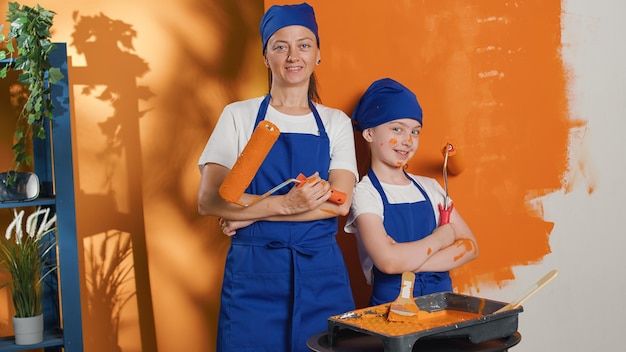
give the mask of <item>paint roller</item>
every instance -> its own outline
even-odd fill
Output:
[[[270,190],[259,196],[249,203],[245,204],[240,203],[239,200],[249,185],[280,134],[278,127],[268,120],[263,120],[257,126],[248,142],[232,168],[218,189],[219,194],[225,201],[244,206],[249,206],[263,199],[289,184],[295,182],[301,185],[306,181],[306,177],[301,174],[296,178],[288,179]],[[339,204],[344,204],[346,197],[345,193],[332,188],[332,194],[329,201]]]
[[[447,142],[442,149],[442,154],[445,158],[447,153],[448,158],[447,163],[447,169],[450,174],[454,175],[458,175],[465,170],[465,162],[458,150],[458,149],[453,142]]]
[[[218,191],[221,197],[227,202],[239,204],[238,202],[245,190],[249,185],[267,155],[278,138],[280,131],[271,121],[263,120],[257,126],[248,142],[232,168],[220,186]]]
[[[465,166],[463,159],[460,156],[458,150],[453,143],[447,142],[442,149],[442,153],[444,157],[443,170],[443,174],[445,194],[444,203],[439,205],[440,217],[440,226],[449,222],[451,213],[453,209],[453,204],[451,203],[448,191],[448,185],[447,178],[448,172],[453,175],[458,175],[464,170]]]

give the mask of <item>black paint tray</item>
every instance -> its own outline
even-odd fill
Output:
[[[328,322],[328,340],[331,347],[340,330],[345,329],[380,338],[386,351],[403,352],[410,352],[417,339],[465,338],[474,343],[478,343],[510,336],[516,333],[518,328],[518,314],[524,310],[521,306],[517,308],[494,314],[492,313],[506,305],[506,303],[465,295],[447,292],[415,297],[414,299],[420,310],[428,312],[446,311],[457,311],[476,314],[480,316],[454,323],[444,324],[424,329],[411,329],[411,323],[389,322],[386,317],[389,304],[360,309],[329,317]],[[365,325],[376,326],[377,328],[364,328]]]

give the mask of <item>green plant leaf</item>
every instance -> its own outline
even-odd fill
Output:
[[[7,74],[7,67],[20,72],[16,81],[26,86],[28,94],[20,113],[15,133],[16,141],[13,147],[15,161],[14,165],[16,171],[23,162],[30,165],[31,157],[26,147],[28,138],[45,138],[45,130],[42,126],[46,118],[51,119],[54,106],[50,96],[51,89],[50,85],[54,84],[64,77],[60,69],[51,67],[49,60],[49,54],[54,50],[55,46],[51,41],[50,29],[53,23],[55,13],[42,7],[38,4],[34,8],[14,2],[9,2],[6,22],[10,23],[9,32],[6,38],[3,33],[0,41],[6,43],[6,52],[1,49],[2,59],[6,58],[8,52],[12,56],[17,50],[17,55],[12,65],[3,67],[0,71],[0,77],[5,78]],[[28,126],[25,130],[24,125]]]
[[[49,69],[49,81],[51,84],[55,84],[56,83],[64,78],[64,76],[61,72],[60,68],[53,67]]]

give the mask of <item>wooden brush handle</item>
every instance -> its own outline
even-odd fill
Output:
[[[498,313],[514,309],[520,306],[528,299],[532,296],[556,277],[559,271],[555,270],[552,270],[545,275],[539,280],[535,284],[528,293],[527,293],[520,298],[506,305],[493,313]]]

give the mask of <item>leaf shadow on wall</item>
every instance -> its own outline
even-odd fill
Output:
[[[174,53],[167,60],[176,64],[168,72],[158,72],[168,84],[159,95],[159,118],[146,141],[145,166],[148,175],[144,188],[152,190],[145,199],[151,218],[150,247],[153,267],[159,274],[155,288],[156,310],[168,316],[167,329],[172,335],[183,334],[189,337],[183,341],[176,339],[176,348],[182,350],[213,350],[215,345],[224,262],[231,240],[222,233],[215,217],[198,215],[197,193],[200,177],[197,161],[223,108],[231,102],[259,96],[267,92],[267,70],[263,63],[259,33],[259,24],[263,11],[263,1],[193,0],[184,4],[183,9],[189,21],[194,23],[194,36],[189,36],[189,25],[175,17],[163,19],[160,23],[172,37],[170,51]],[[166,300],[170,302],[176,300],[176,305],[160,303]]]
[[[136,295],[136,289],[129,287],[129,283],[134,280],[132,258],[133,251],[130,234],[119,231],[107,231],[97,236],[92,236],[85,250],[86,264],[90,269],[86,281],[89,299],[88,317],[109,317],[109,323],[100,329],[95,329],[87,338],[91,343],[106,347],[109,351],[121,351],[118,342],[118,338],[120,330],[120,323],[123,317],[122,311],[127,303]]]
[[[132,42],[137,34],[130,25],[101,14],[94,16],[81,16],[75,11],[73,18],[75,22],[71,45],[86,59],[86,66],[69,66],[69,76],[73,87],[83,86],[79,99],[94,99],[109,109],[95,109],[88,114],[71,113],[78,131],[76,139],[81,148],[74,148],[78,155],[76,204],[80,251],[85,254],[83,293],[88,293],[87,302],[83,302],[85,350],[119,351],[119,323],[122,307],[136,294],[137,308],[142,350],[156,351],[156,339],[150,287],[144,220],[142,185],[142,159],[139,122],[145,111],[139,111],[139,100],[149,100],[153,95],[149,88],[138,85],[137,79],[149,72],[149,67],[143,59],[134,54]],[[84,134],[82,128],[94,121],[99,121],[92,130]],[[90,140],[81,143],[80,135],[88,135]],[[129,281],[134,281],[133,292],[128,292],[130,285]],[[94,153],[84,158],[84,150]],[[112,111],[111,116],[103,116],[107,111]],[[132,253],[132,265],[127,261]],[[72,96],[73,101],[79,97]]]

